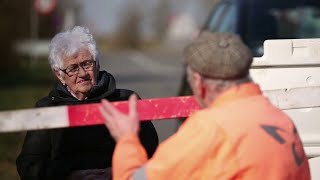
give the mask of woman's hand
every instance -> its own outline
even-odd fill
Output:
[[[130,96],[129,101],[129,113],[128,115],[121,112],[116,109],[110,102],[106,100],[102,100],[102,106],[100,107],[100,111],[103,116],[105,119],[105,124],[109,130],[110,133],[116,141],[118,141],[123,137],[130,134],[138,134],[139,128],[139,119],[137,109],[137,96],[134,94]]]

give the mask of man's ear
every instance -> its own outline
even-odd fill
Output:
[[[202,76],[197,72],[193,72],[194,84],[195,87],[194,87],[197,92],[198,96],[203,99],[204,99],[204,98],[206,94],[205,84],[204,84]]]
[[[64,86],[65,84],[65,83],[64,79],[59,71],[60,70],[55,69],[53,70],[55,75]]]

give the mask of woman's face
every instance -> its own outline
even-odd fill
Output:
[[[89,51],[85,49],[83,49],[79,51],[79,52],[72,56],[64,59],[63,64],[60,70],[62,73],[58,72],[60,71],[55,71],[55,73],[58,79],[69,88],[69,89],[78,99],[83,100],[85,99],[90,91],[95,84],[96,86],[97,69],[94,61],[92,64],[93,58]],[[77,71],[77,67],[78,69],[79,67],[78,72]]]

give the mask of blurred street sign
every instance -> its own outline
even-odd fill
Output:
[[[39,14],[46,15],[50,15],[48,14],[52,13],[56,6],[56,0],[34,0],[34,5],[36,10]]]

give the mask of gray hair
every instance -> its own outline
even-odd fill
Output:
[[[207,86],[209,91],[210,92],[208,96],[212,101],[220,94],[227,89],[233,86],[238,86],[245,83],[252,82],[252,80],[250,76],[248,74],[247,76],[235,79],[229,80],[219,79],[215,79],[203,77],[203,82],[208,85]]]
[[[212,87],[210,86],[214,84],[215,90],[219,92],[229,88],[230,87],[236,85],[234,86],[238,86],[245,83],[252,82],[252,80],[250,76],[248,74],[247,76],[235,79],[229,80],[219,79],[215,79],[204,77],[202,76],[203,79],[205,84],[209,85],[209,89]]]
[[[99,53],[97,49],[95,39],[94,41],[93,36],[90,32],[89,29],[85,27],[75,26],[75,27],[64,32],[59,33],[54,36],[49,47],[49,63],[52,69],[53,70],[57,68],[61,68],[63,60],[65,57],[69,57],[79,52],[79,50],[84,48],[88,50],[96,62],[96,68],[99,69]]]
[[[213,78],[204,76],[198,72],[201,77],[202,80],[205,85],[206,85],[209,92],[208,95],[208,97],[210,100],[211,101],[215,100],[217,96],[227,89],[233,86],[238,86],[245,83],[252,82],[250,75],[245,76],[234,79],[229,79]],[[193,70],[190,66],[187,66],[187,74],[188,78],[190,77],[193,72],[197,72],[198,71]],[[190,78],[189,82],[193,83]]]

